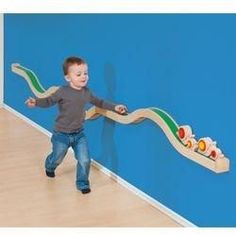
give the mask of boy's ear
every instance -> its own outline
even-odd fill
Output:
[[[69,83],[70,80],[67,75],[65,76],[64,76],[66,81],[68,81]]]

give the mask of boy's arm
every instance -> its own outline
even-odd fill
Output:
[[[54,105],[60,101],[61,97],[58,89],[57,91],[48,97],[44,98],[36,98],[35,101],[36,99],[36,103],[35,105],[39,107],[46,108]]]
[[[92,92],[90,92],[90,103],[98,107],[109,110],[115,111],[117,110],[115,110],[116,104],[111,103],[97,97],[92,94]]]

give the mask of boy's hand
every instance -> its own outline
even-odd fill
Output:
[[[31,108],[36,106],[36,99],[29,97],[31,98],[28,98],[25,102],[26,105]]]
[[[127,114],[128,110],[126,106],[122,105],[116,105],[115,107],[115,111],[119,113],[120,114],[124,114],[122,115]]]

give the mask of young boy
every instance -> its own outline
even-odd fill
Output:
[[[88,75],[88,65],[83,59],[76,57],[69,57],[64,61],[63,68],[65,78],[68,82],[68,85],[60,87],[55,93],[48,97],[39,99],[29,98],[25,103],[30,107],[34,107],[36,106],[46,108],[58,104],[59,110],[59,114],[56,120],[53,133],[51,140],[52,144],[52,152],[46,159],[45,163],[46,175],[49,177],[55,177],[55,170],[57,167],[63,160],[69,148],[72,147],[77,161],[76,180],[76,185],[78,190],[85,194],[90,192],[89,174],[90,166],[90,160],[86,138],[84,132],[83,125],[85,117],[85,112],[84,107],[86,103],[91,103],[96,106],[102,108],[115,111],[121,114],[125,114],[127,112],[127,108],[123,105],[116,105],[105,101],[99,98],[94,96],[88,87],[86,87],[89,78]]]

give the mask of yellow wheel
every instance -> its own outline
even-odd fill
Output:
[[[198,149],[203,152],[206,151],[206,144],[204,140],[200,140],[198,143]]]

